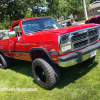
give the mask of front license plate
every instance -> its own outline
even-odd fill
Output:
[[[90,54],[90,58],[96,55],[96,51],[98,50],[93,50],[95,51],[91,51]]]

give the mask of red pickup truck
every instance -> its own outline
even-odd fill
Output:
[[[6,68],[10,67],[10,59],[16,59],[28,61],[32,61],[32,70],[33,76],[35,80],[38,85],[45,89],[51,89],[58,83],[60,78],[60,74],[58,68],[58,66],[64,67],[68,67],[77,64],[81,63],[84,64],[91,64],[95,58],[96,54],[96,50],[100,48],[100,26],[97,24],[83,24],[74,26],[64,27],[60,27],[52,18],[48,17],[33,17],[35,18],[31,18],[21,19],[11,24],[10,32],[8,32],[9,39],[1,40],[0,41],[0,67],[5,69]]]

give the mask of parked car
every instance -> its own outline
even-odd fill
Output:
[[[63,21],[65,22],[61,22],[60,25],[62,27],[66,27],[67,26],[67,22],[69,21]]]
[[[98,15],[96,15],[91,18],[92,19],[86,20],[85,24],[93,23],[100,24],[100,16]]]

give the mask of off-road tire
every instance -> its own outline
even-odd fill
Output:
[[[45,59],[41,58],[39,58],[35,59],[32,63],[32,68],[33,76],[37,84],[41,87],[47,90],[49,90],[53,88],[54,86],[55,88],[55,85],[59,82],[60,76],[60,75],[59,71],[57,67],[47,62]]]
[[[0,56],[0,68],[5,69],[10,67],[11,63],[10,64],[10,59],[8,57],[4,56],[5,55],[1,53]]]

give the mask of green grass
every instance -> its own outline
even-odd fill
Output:
[[[16,60],[12,61],[12,67],[9,69],[3,70],[5,69],[0,69],[0,90],[4,88],[11,89],[15,89],[17,90],[17,88],[22,89],[26,88],[27,89],[36,89],[37,91],[33,90],[35,91],[0,91],[0,100],[99,100],[100,96],[100,56],[100,52],[98,49],[97,55],[95,60],[92,64],[88,66],[84,66],[81,64],[73,66],[66,68],[62,68],[60,69],[60,73],[61,75],[59,84],[53,89],[51,90],[45,90],[39,87],[35,82],[33,77],[32,76],[31,66],[31,62],[21,61]]]

